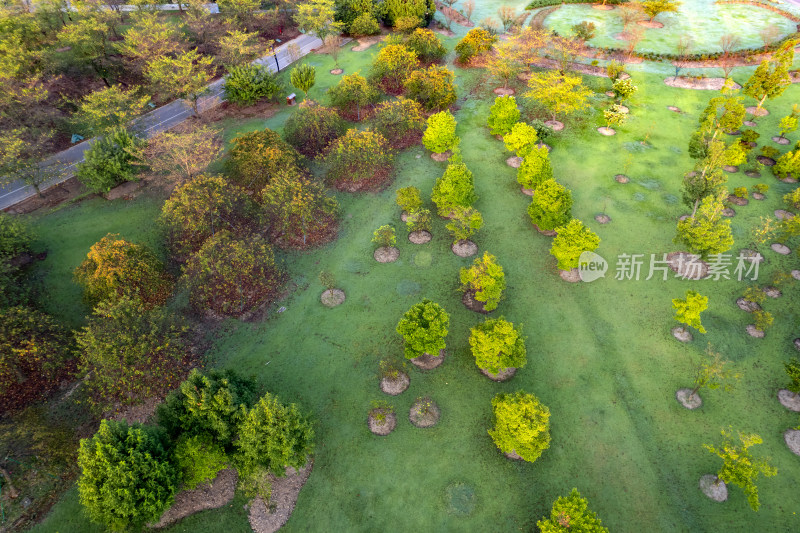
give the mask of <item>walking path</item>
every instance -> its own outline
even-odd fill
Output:
[[[145,138],[149,138],[182,122],[192,115],[191,105],[183,100],[175,100],[144,115],[133,121],[133,129],[143,134]],[[273,72],[277,70],[275,56],[281,71],[293,62],[287,49],[290,44],[297,45],[301,57],[308,54],[311,50],[322,46],[323,42],[316,35],[303,34],[275,48],[276,55],[269,54],[253,62],[263,65]],[[85,152],[95,140],[89,139],[52,156],[43,165],[59,164],[66,165],[66,170],[61,177],[41,186],[43,191],[60,183],[74,176],[77,165],[83,161]],[[0,210],[6,209],[35,195],[35,188],[17,181],[0,188]],[[198,107],[200,111],[212,108],[220,104],[224,98],[223,93],[224,77],[208,85],[208,93],[198,101]]]

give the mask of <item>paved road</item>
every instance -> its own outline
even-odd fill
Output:
[[[145,137],[151,137],[174,126],[187,119],[192,113],[191,105],[182,100],[176,100],[144,115],[133,122],[133,128],[143,133]],[[62,178],[42,186],[42,191],[73,176],[77,165],[84,160],[84,153],[93,143],[94,139],[89,139],[73,146],[51,157],[45,165],[57,162],[66,166],[66,171]],[[299,48],[301,57],[323,44],[317,36],[304,34],[276,48],[276,54],[281,71],[292,62],[287,50],[288,45],[293,43]],[[0,187],[0,209],[5,209],[35,195],[35,189],[21,182],[15,182],[4,187]],[[208,93],[198,101],[198,107],[202,111],[219,105],[223,99],[222,88],[225,79],[220,79],[208,85]],[[275,57],[271,54],[254,61],[265,66],[274,72],[277,70]]]

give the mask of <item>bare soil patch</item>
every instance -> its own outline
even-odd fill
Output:
[[[130,424],[137,423],[144,424],[152,419],[158,406],[164,399],[160,397],[150,397],[142,403],[136,405],[126,406],[112,413],[107,413],[106,418],[116,421],[125,421]]]
[[[723,502],[727,500],[728,494],[726,484],[718,479],[715,475],[703,475],[699,482],[699,489],[709,498],[718,502]]]
[[[424,244],[430,242],[432,238],[432,236],[430,232],[423,230],[419,231],[410,232],[408,236],[409,241],[415,244]]]
[[[723,165],[723,169],[725,172],[732,173],[736,173],[740,170],[737,166],[729,165]]]
[[[616,131],[612,128],[607,127],[603,126],[603,127],[596,128],[598,132],[605,136],[612,136],[616,134]]]
[[[792,252],[791,251],[789,247],[781,243],[774,243],[769,247],[775,252],[781,255],[788,255]]]
[[[605,4],[592,4],[592,8],[594,9],[603,10],[613,10],[614,6],[613,5]]]
[[[570,283],[577,283],[581,281],[579,272],[580,271],[576,268],[569,270],[559,270],[559,275],[561,278],[563,280]]]
[[[470,257],[474,255],[478,252],[478,248],[477,244],[469,240],[460,240],[451,246],[453,253],[460,257]]]
[[[539,226],[534,223],[532,223],[533,227],[541,234],[549,237],[553,237],[557,235],[557,232],[554,230],[543,230],[538,227]]]
[[[531,197],[535,194],[535,190],[534,189],[530,189],[523,186],[520,186],[520,191],[524,194]],[[538,226],[537,229],[538,231]]]
[[[397,422],[396,414],[392,412],[390,413],[383,412],[384,419],[382,421],[378,419],[376,414],[371,412],[368,416],[368,426],[370,431],[374,434],[380,436],[384,436],[388,435],[396,428]]]
[[[376,261],[383,263],[390,263],[395,261],[399,258],[400,252],[396,247],[381,247],[376,249],[373,255]]]
[[[742,310],[751,313],[760,310],[761,306],[756,302],[754,302],[742,297],[736,299],[736,305]]]
[[[629,177],[623,174],[616,174],[614,178],[618,183],[625,184],[629,182]]]
[[[480,369],[481,373],[493,381],[498,382],[503,382],[508,380],[512,378],[516,373],[518,369],[513,367],[509,368],[502,369],[497,373],[492,373],[488,370],[484,369]]]
[[[565,127],[563,123],[559,121],[555,120],[549,120],[544,122],[545,125],[549,127],[554,131],[562,131]]]
[[[25,214],[33,212],[41,208],[51,208],[86,192],[84,186],[75,178],[71,178],[58,185],[51,187],[43,192],[43,197],[35,195],[6,209],[9,214]]]
[[[433,427],[439,420],[441,413],[437,404],[431,400],[428,400],[429,404],[425,407],[426,400],[420,399],[413,404],[409,412],[409,419],[414,426],[421,428]]]
[[[800,280],[800,270],[795,269],[790,271],[790,273],[793,278],[797,280]]]
[[[402,222],[406,222],[408,218],[409,214],[407,211],[402,211],[400,218]]]
[[[219,508],[227,504],[233,499],[238,479],[238,475],[235,469],[229,468],[219,472],[214,480],[210,483],[202,485],[193,490],[184,490],[177,493],[173,505],[163,514],[158,522],[150,527],[162,528],[172,524],[186,517],[203,510]]]
[[[679,113],[681,113],[681,109],[675,106],[667,106],[667,109],[674,112]]]
[[[286,476],[279,478],[269,475],[272,489],[269,504],[261,498],[256,498],[250,503],[249,522],[252,529],[255,533],[275,533],[287,522],[295,506],[300,491],[307,480],[313,468],[313,460],[309,460],[306,465],[298,471],[291,467],[286,467]]]
[[[757,338],[764,338],[765,334],[765,332],[761,330],[759,330],[752,324],[750,324],[745,327],[747,333],[752,337]]]
[[[393,379],[389,377],[383,377],[380,382],[380,387],[383,392],[391,396],[396,396],[404,392],[410,386],[410,378],[406,372],[399,372],[397,378]]]
[[[760,177],[760,173],[755,171],[745,171],[745,175],[748,177],[753,178],[758,178]],[[760,193],[753,193],[754,198],[756,194],[757,194],[763,197],[764,196]],[[762,198],[756,198],[759,199],[764,199]]]
[[[776,161],[772,158],[766,156],[760,155],[755,158],[762,164],[766,166],[771,167],[775,165]]]
[[[760,108],[760,109],[756,106],[746,106],[746,112],[751,115],[758,117],[761,117],[769,115],[769,111],[765,108]]]
[[[660,22],[656,21],[652,21],[640,20],[641,21],[637,21],[637,24],[646,28],[652,29],[656,29],[663,28],[664,24]]]
[[[671,332],[674,337],[678,340],[685,343],[687,342],[691,342],[693,338],[692,334],[686,329],[682,327],[679,326],[672,328]]]
[[[751,195],[751,197],[755,200],[760,201],[765,199],[767,197],[763,194],[758,192],[753,192]]]
[[[502,88],[496,88],[493,90],[494,94],[500,95],[501,96],[507,96],[514,95],[516,91],[512,88],[504,88],[500,87]]]
[[[335,68],[335,69],[330,70],[330,74],[335,75],[340,75],[343,73],[343,69],[339,68]]]
[[[721,90],[725,83],[725,78],[705,78],[683,77],[676,77],[672,76],[665,78],[664,83],[668,86],[672,87],[699,90],[712,90],[717,91]],[[741,85],[735,84],[737,89],[741,88]]]
[[[702,279],[706,277],[708,273],[709,265],[705,262],[700,260],[700,256],[684,252],[671,252],[666,256],[670,269],[685,279]]]
[[[778,209],[774,211],[774,213],[775,217],[780,220],[789,219],[794,218],[794,214],[788,211],[782,209]]]
[[[198,122],[202,123],[215,122],[227,119],[271,118],[279,110],[279,106],[273,102],[266,99],[249,106],[240,106],[227,101],[223,101],[218,105],[203,112],[202,117]],[[198,119],[193,118],[186,122],[191,123]]]
[[[506,159],[506,164],[511,167],[514,168],[518,168],[520,167],[523,160],[523,159],[524,158],[520,157],[513,156]]]
[[[337,289],[328,289],[322,293],[320,299],[322,304],[328,307],[335,307],[345,302],[346,296],[343,290]]]
[[[691,394],[693,389],[687,388],[681,388],[676,393],[676,398],[683,407],[690,410],[696,409],[702,405],[702,400],[698,394]]]
[[[518,454],[517,454],[515,450],[510,450],[512,451],[506,452],[504,454],[508,459],[520,461],[521,460],[525,460]]]
[[[549,145],[541,141],[540,141],[538,142],[537,143],[537,147],[542,148],[542,147],[546,148],[550,153],[552,151],[552,147]]]
[[[485,311],[485,303],[479,301],[475,299],[474,295],[474,291],[466,291],[462,297],[462,302],[465,306],[472,311],[484,314],[488,314],[490,311]]]
[[[607,215],[602,213],[595,216],[595,220],[601,224],[605,224],[609,223],[612,219]]]
[[[766,295],[767,296],[774,299],[780,298],[782,296],[782,292],[777,288],[773,286],[768,286],[763,289],[763,291]]]
[[[383,35],[376,35],[362,38],[357,40],[358,44],[350,49],[353,51],[356,52],[365,51],[373,45],[383,40]]]
[[[729,207],[727,207],[722,210],[722,215],[726,217],[733,217],[737,214],[736,213],[734,209]]]
[[[615,96],[615,95],[614,91],[607,91],[606,90],[605,95],[610,98],[614,98]]]
[[[788,390],[784,389],[780,389],[777,396],[781,404],[786,408],[792,411],[796,412],[800,412],[800,394],[795,394]]]
[[[431,153],[431,158],[436,161],[439,162],[443,162],[448,160],[452,154],[452,152],[448,150],[448,151],[444,152],[440,154],[435,153]]]
[[[727,201],[735,205],[740,206],[744,206],[748,205],[749,201],[745,198],[742,198],[737,196],[733,194],[732,194],[727,197]]]
[[[438,356],[436,356],[426,353],[410,360],[416,367],[422,370],[431,370],[440,366],[444,362],[446,355],[446,351],[441,349]]]
[[[786,145],[790,144],[790,140],[787,138],[778,136],[774,136],[770,139],[774,142],[780,145]]]
[[[744,125],[752,128],[757,126],[757,123],[751,120],[747,120],[743,121],[743,123]]]
[[[788,429],[784,434],[784,438],[785,442],[791,451],[796,455],[800,456],[800,430],[792,429]]]

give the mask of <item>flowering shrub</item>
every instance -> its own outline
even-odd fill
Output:
[[[466,63],[483,52],[490,50],[498,38],[484,28],[473,28],[457,43],[455,50],[459,62]]]
[[[329,166],[328,179],[338,188],[353,191],[363,189],[380,184],[388,178],[394,158],[394,154],[389,143],[383,135],[369,130],[360,131],[351,129],[333,145],[327,158]]]
[[[424,70],[414,70],[406,80],[404,84],[408,97],[419,102],[427,111],[446,109],[456,102],[456,96],[453,72],[444,66],[433,65]]]

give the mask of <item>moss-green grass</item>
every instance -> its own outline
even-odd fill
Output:
[[[292,277],[292,293],[262,323],[225,322],[216,334],[210,358],[215,365],[255,375],[267,390],[312,412],[317,421],[317,446],[314,470],[284,531],[528,531],[548,512],[553,500],[576,486],[612,531],[792,531],[800,529],[796,492],[800,461],[783,443],[782,431],[797,424],[797,416],[783,409],[774,396],[784,380],[782,362],[795,353],[790,341],[797,336],[797,285],[783,285],[784,297],[763,304],[777,318],[764,340],[751,339],[743,332],[749,316],[734,305],[747,284],[734,281],[617,281],[610,275],[590,284],[567,284],[558,278],[547,238],[533,231],[525,212],[529,199],[521,194],[501,143],[491,136],[484,124],[494,96],[481,71],[456,69],[459,86],[458,128],[464,160],[473,172],[486,227],[475,238],[481,249],[493,253],[505,268],[509,290],[495,313],[524,326],[530,362],[509,383],[495,384],[479,374],[467,346],[468,329],[484,318],[463,308],[457,288],[458,269],[471,262],[451,254],[443,220],[435,221],[433,242],[419,247],[406,241],[393,191],[412,184],[421,188],[425,199],[446,165],[433,162],[422,147],[412,148],[398,156],[393,186],[378,194],[339,195],[343,213],[338,241],[312,252],[281,254]],[[692,166],[685,148],[698,113],[714,93],[667,88],[659,74],[636,72],[633,77],[641,89],[629,104],[632,118],[610,139],[594,131],[601,122],[599,110],[569,122],[565,132],[550,141],[556,177],[574,191],[574,213],[601,236],[600,254],[612,261],[620,253],[661,253],[678,249],[672,242],[677,217],[687,210],[679,203],[681,175]],[[91,244],[111,229],[135,240],[154,242],[158,239],[153,220],[158,200],[144,197],[130,203],[93,200],[37,219],[43,245],[52,251],[42,269],[43,282],[64,300],[51,305],[77,311],[69,273]],[[411,388],[401,396],[389,399],[379,391],[378,363],[383,358],[402,358],[402,345],[394,329],[402,313],[425,296],[439,302],[452,315],[446,362],[428,374],[410,367]],[[711,503],[697,488],[699,477],[718,468],[719,461],[702,449],[703,442],[717,442],[720,429],[728,426],[761,434],[766,442],[752,451],[759,456],[771,456],[779,476],[760,481],[761,511],[752,512],[740,490],[732,487],[727,504]],[[521,389],[535,394],[552,410],[552,446],[533,464],[510,462],[497,451],[486,432],[491,423],[490,400],[496,393]],[[731,360],[744,377],[733,392],[703,391],[704,407],[690,413],[674,399],[674,390],[691,384],[693,366],[709,343]],[[768,199],[739,208],[734,221],[735,251],[748,245],[750,228],[781,205],[780,196],[792,188],[765,172],[760,180],[732,174],[729,187],[769,183]],[[710,307],[703,317],[708,332],[685,346],[671,337],[671,301],[691,287],[710,297]],[[191,518],[166,531],[249,531],[245,510],[238,504]],[[81,517],[75,491],[70,491],[34,531],[96,531]],[[371,231],[388,222],[397,226],[401,256],[397,263],[381,265],[372,260]],[[398,412],[398,429],[387,437],[374,437],[366,427],[367,410],[375,399],[386,399]],[[406,416],[416,396],[430,395],[442,409],[441,423],[428,430],[413,428]],[[774,113],[759,120],[760,144],[769,143],[779,118],[800,98],[800,88],[795,86],[766,106]],[[320,305],[319,271],[332,271],[348,300],[333,310]],[[334,82],[330,57],[312,56],[320,80],[309,96],[323,102],[322,89]],[[474,508],[465,516],[447,496],[452,485],[474,488]],[[284,109],[270,119],[228,125],[227,133],[266,126],[278,129],[292,110]],[[795,256],[782,258],[768,250],[760,279],[798,264]],[[344,54],[340,61],[347,72],[364,69],[375,50]],[[592,217],[603,210],[613,222],[601,227]],[[629,160],[627,185],[613,181]],[[598,91],[607,90],[607,81],[589,80]],[[678,105],[686,114],[668,112],[666,105]],[[601,109],[607,100],[598,96],[594,108]]]

